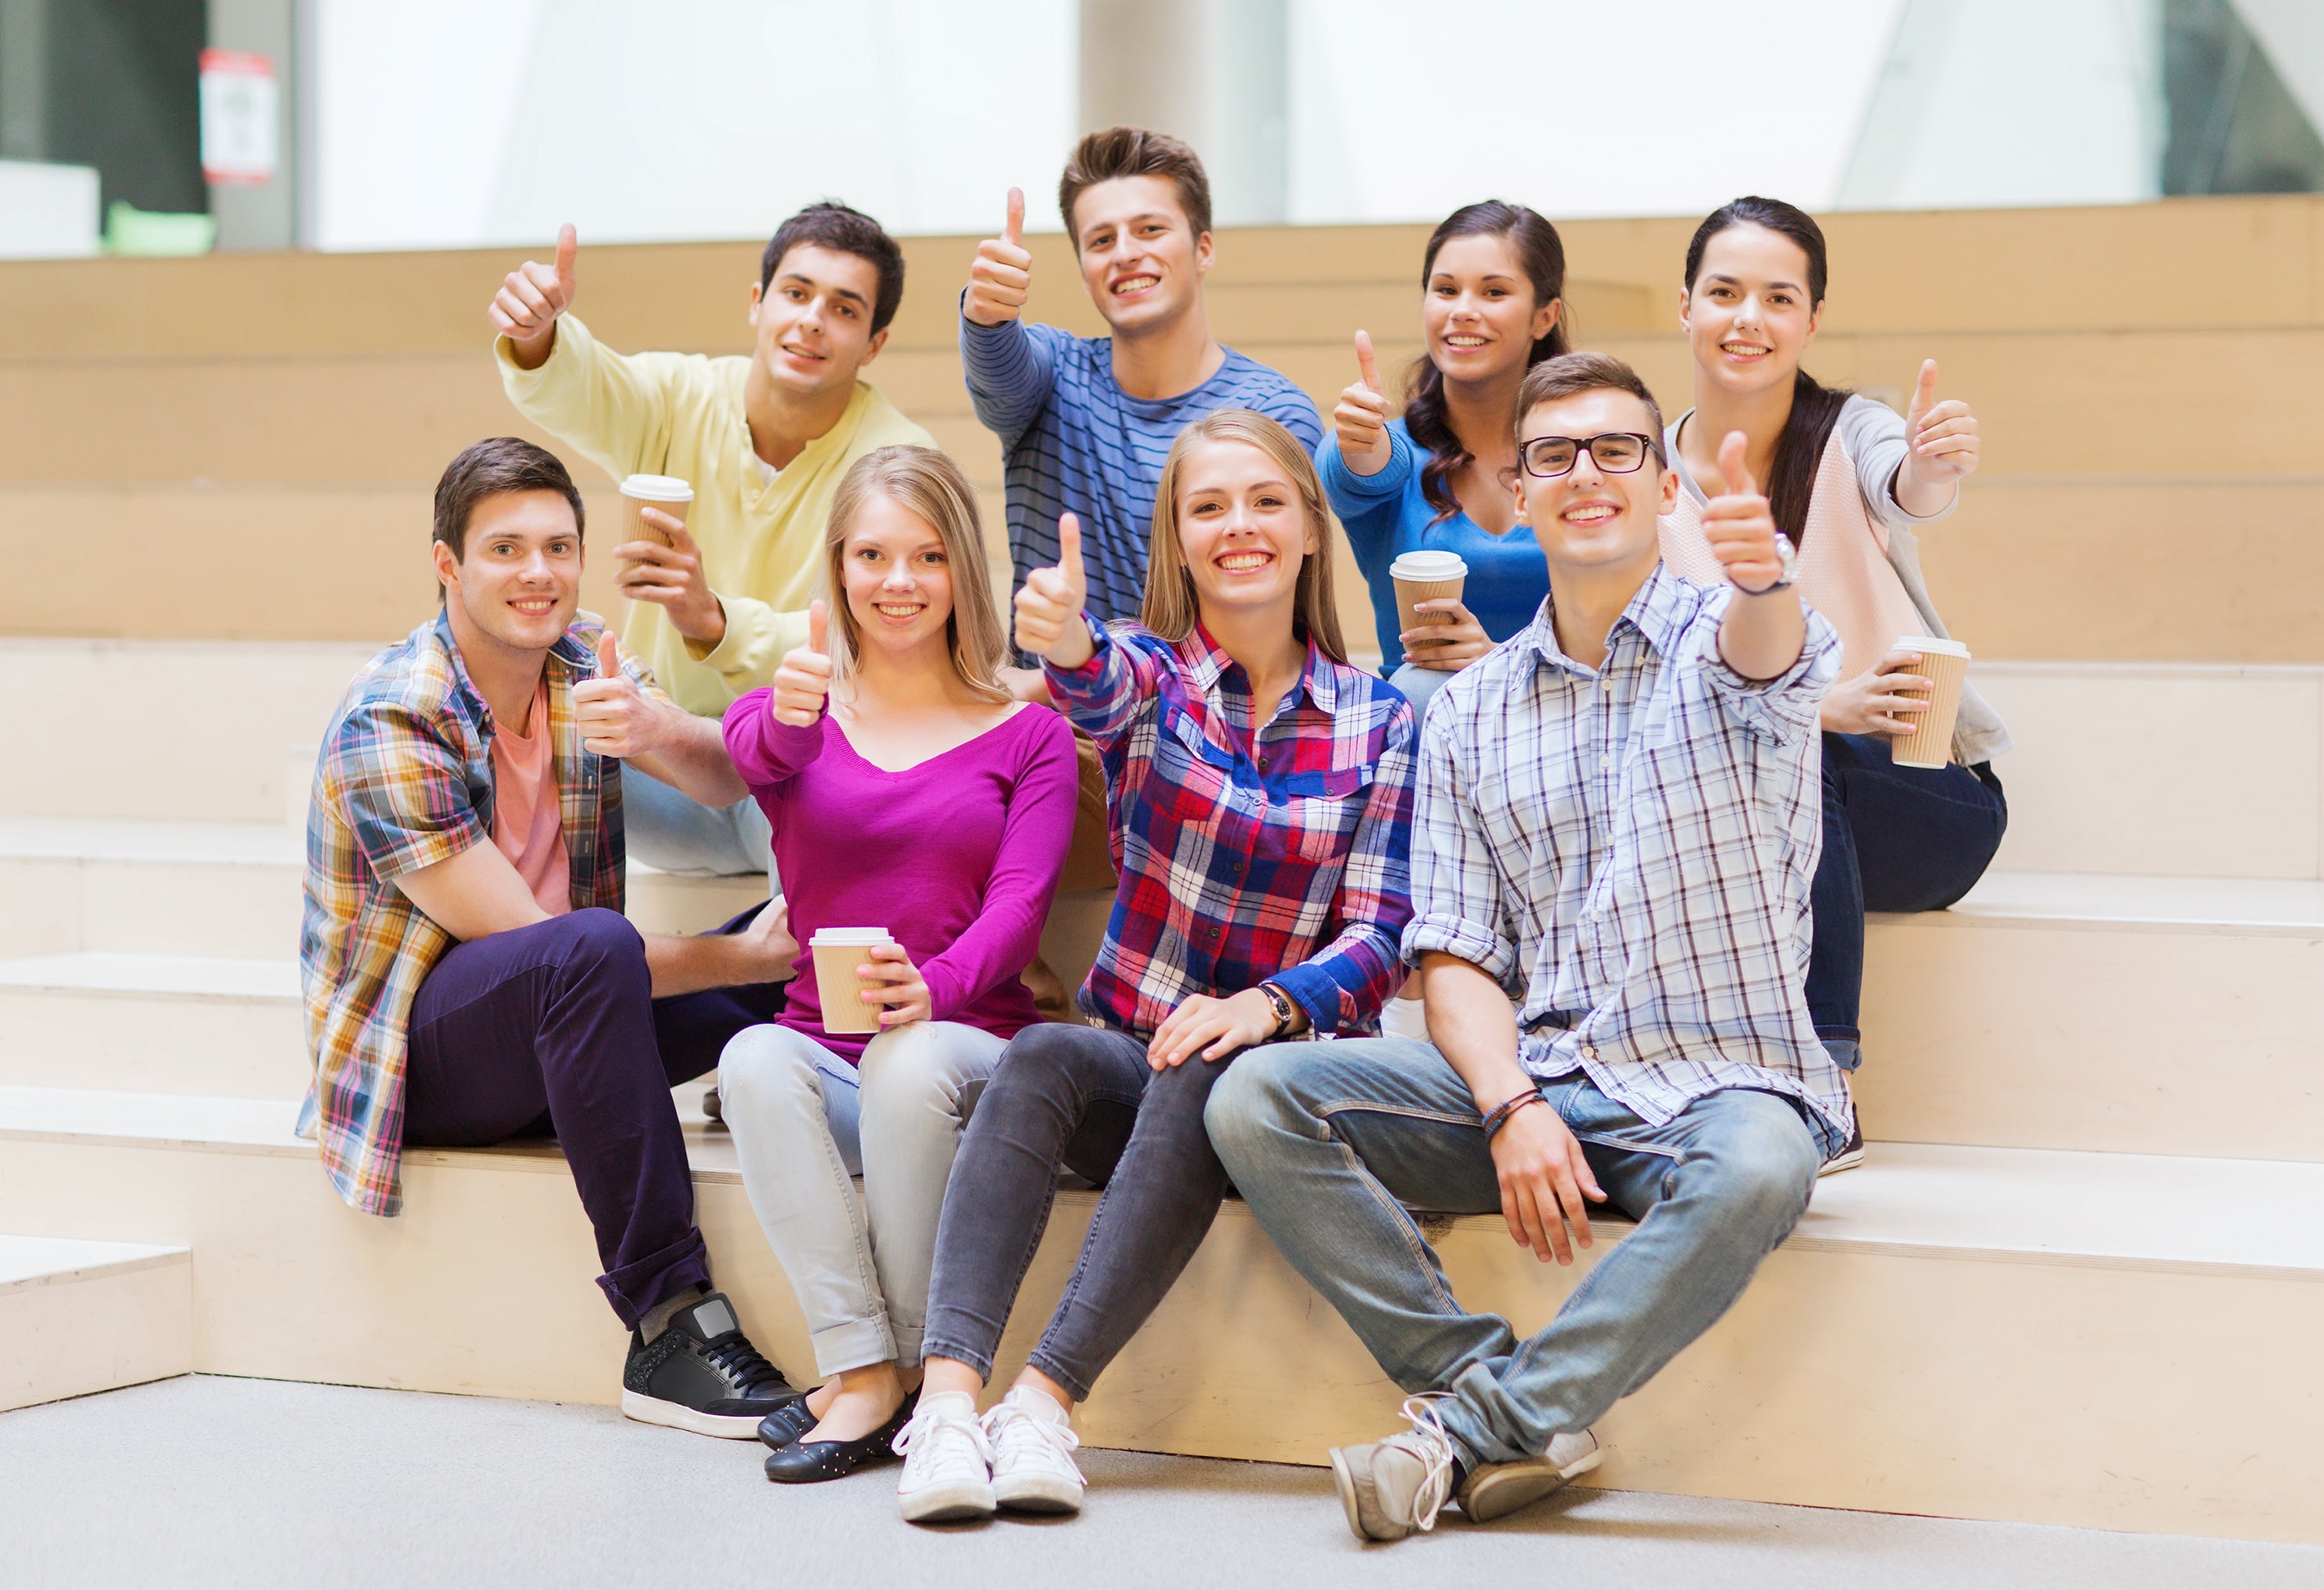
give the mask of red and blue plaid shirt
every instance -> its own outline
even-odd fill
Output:
[[[1191,994],[1223,997],[1271,980],[1301,1006],[1318,1034],[1368,1032],[1401,979],[1398,942],[1411,913],[1407,874],[1416,733],[1413,713],[1400,693],[1310,646],[1300,679],[1254,736],[1247,675],[1200,627],[1176,645],[1127,623],[1109,631],[1092,623],[1096,652],[1080,669],[1045,668],[1053,699],[1101,747],[1108,789],[1110,846],[1120,882],[1101,953],[1076,1001],[1086,1014],[1142,1039]]]

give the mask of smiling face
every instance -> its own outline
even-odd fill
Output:
[[[1810,298],[1808,256],[1799,244],[1779,233],[1755,225],[1742,224],[1724,228],[1707,241],[1693,287],[1682,292],[1681,314],[1699,373],[1737,394],[1751,394],[1792,382],[1820,325],[1821,306]]]
[[[1305,557],[1321,550],[1321,534],[1308,516],[1299,491],[1280,465],[1261,447],[1241,441],[1202,440],[1188,447],[1176,484],[1176,526],[1181,558],[1191,577],[1203,611],[1252,611],[1280,604],[1287,612],[1295,606],[1300,574]]]
[[[1536,304],[1534,288],[1515,249],[1506,237],[1488,234],[1454,236],[1440,246],[1430,271],[1424,299],[1424,328],[1429,357],[1449,380],[1490,380],[1524,368],[1535,342],[1548,335],[1562,309],[1558,303]]]
[[[865,499],[848,528],[840,554],[846,610],[853,620],[858,654],[877,650],[896,657],[927,643],[947,647],[947,626],[954,611],[953,576],[943,536],[927,519],[889,496],[875,493]]]
[[[1553,571],[1611,574],[1637,565],[1641,578],[1659,556],[1658,518],[1676,507],[1677,476],[1650,452],[1642,466],[1631,473],[1603,471],[1586,448],[1577,451],[1572,469],[1560,477],[1543,479],[1519,468],[1517,483],[1517,521],[1530,526]],[[1518,427],[1520,460],[1533,439],[1553,436],[1583,439],[1613,431],[1653,435],[1655,428],[1650,409],[1631,392],[1602,388],[1542,401],[1525,413]]]
[[[881,280],[877,266],[863,257],[811,244],[799,244],[785,253],[765,290],[752,289],[750,319],[755,334],[755,358],[779,386],[804,395],[853,388],[860,368],[872,361],[888,338],[886,327],[875,335],[871,328]]]
[[[1074,199],[1073,219],[1079,262],[1086,289],[1102,316],[1117,334],[1132,336],[1155,332],[1176,323],[1199,301],[1202,278],[1210,267],[1213,252],[1210,234],[1194,233],[1174,183],[1163,177],[1134,176],[1099,181]]]
[[[583,544],[570,502],[554,490],[501,492],[480,499],[470,510],[462,555],[456,558],[447,544],[434,542],[435,564],[457,625],[517,651],[548,651],[566,633],[577,607],[583,565]]]

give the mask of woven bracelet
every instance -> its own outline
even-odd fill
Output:
[[[1517,1112],[1530,1104],[1546,1102],[1538,1090],[1530,1090],[1511,1098],[1495,1107],[1482,1121],[1483,1130],[1489,1143]]]

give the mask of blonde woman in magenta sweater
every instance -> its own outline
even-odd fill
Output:
[[[874,1037],[825,1034],[814,976],[797,976],[779,1020],[736,1035],[722,1054],[718,1085],[747,1193],[806,1316],[824,1386],[761,1424],[769,1478],[791,1484],[833,1478],[887,1457],[917,1385],[936,1227],[964,1118],[1009,1039],[1039,1018],[1019,975],[1033,957],[1074,827],[1078,777],[1071,730],[1056,713],[1012,701],[999,681],[1004,635],[989,591],[973,492],[955,464],[937,450],[897,446],[859,460],[839,489],[825,538],[834,611],[812,604],[808,643],[787,654],[769,687],[742,695],[725,713],[725,739],[736,767],[767,813],[794,933],[804,947],[820,927],[884,927],[895,943],[868,951],[863,974],[885,1010]]]
[[[1820,324],[1827,278],[1826,242],[1814,220],[1790,204],[1747,196],[1707,216],[1689,245],[1681,311],[1695,360],[1694,407],[1669,426],[1666,445],[1682,485],[1674,510],[1662,521],[1665,558],[1678,572],[1701,580],[1719,577],[1701,526],[1707,491],[1718,492],[1717,448],[1730,430],[1745,433],[1749,473],[1766,483],[1774,517],[1797,547],[1800,593],[1837,628],[1845,649],[1840,680],[1821,703],[1824,841],[1812,887],[1813,942],[1805,993],[1817,1032],[1844,1070],[1858,1065],[1864,912],[1940,910],[1964,896],[1991,862],[2006,824],[2006,804],[1989,759],[2010,747],[2004,724],[1971,685],[1964,691],[1950,766],[1936,770],[1895,766],[1889,749],[1925,704],[1898,692],[1929,685],[1900,638],[1947,636],[1917,562],[1916,527],[1949,516],[1978,458],[1978,427],[1966,402],[1937,400],[1935,361],[1923,364],[1906,417],[1873,400],[1820,386],[1800,365]],[[1862,1163],[1861,1131],[1826,1171]]]

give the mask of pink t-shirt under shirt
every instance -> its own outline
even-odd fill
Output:
[[[724,714],[724,735],[735,765],[770,821],[775,858],[801,954],[780,1021],[852,1062],[858,1059],[869,1035],[824,1034],[807,943],[824,927],[883,927],[907,950],[931,989],[933,1019],[964,1023],[1007,1038],[1039,1018],[1019,976],[1034,956],[1073,833],[1079,777],[1073,736],[1064,718],[1044,708],[1026,707],[971,740],[901,771],[882,770],[860,755],[828,713],[803,730],[775,721],[763,687],[741,696]]]
[[[490,748],[494,781],[493,841],[519,873],[542,910],[554,916],[571,910],[571,888],[567,851],[562,836],[558,783],[553,775],[548,683],[544,677],[532,701],[530,716],[530,739],[517,734],[505,721],[497,722]]]

